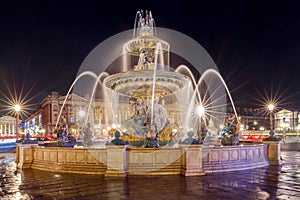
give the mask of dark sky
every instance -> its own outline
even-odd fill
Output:
[[[4,83],[10,84],[15,77],[19,90],[21,82],[25,82],[25,89],[35,85],[31,95],[38,94],[39,98],[45,97],[52,89],[65,94],[74,79],[83,60],[91,50],[107,38],[122,31],[133,28],[135,15],[138,10],[151,10],[157,26],[176,30],[190,36],[201,44],[208,52],[219,68],[220,72],[233,92],[234,99],[239,103],[248,103],[249,97],[259,97],[259,93],[263,93],[264,87],[269,95],[271,90],[277,91],[284,94],[282,98],[287,97],[284,101],[289,102],[289,107],[300,108],[298,103],[300,84],[299,71],[300,55],[300,13],[297,1],[215,1],[200,1],[196,4],[172,1],[168,4],[161,1],[105,1],[105,5],[100,1],[63,1],[59,0],[27,1],[0,1],[0,90],[6,92]]]

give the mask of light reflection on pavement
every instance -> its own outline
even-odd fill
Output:
[[[143,176],[115,177],[109,178],[102,175],[87,175],[67,173],[58,173],[28,169],[21,170],[16,168],[14,161],[15,153],[0,153],[0,199],[40,199],[44,200],[49,199],[141,199],[212,199],[300,199],[300,152],[282,152],[283,166],[272,166],[248,170],[222,173],[208,174],[206,176],[194,177],[186,177],[178,175],[172,176]]]

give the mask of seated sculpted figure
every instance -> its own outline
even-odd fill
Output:
[[[144,147],[147,148],[159,148],[159,144],[157,138],[158,136],[157,127],[155,123],[151,125],[150,124],[149,130],[146,134],[146,137],[144,143]]]
[[[72,137],[72,133],[70,132],[63,142],[63,147],[69,147],[73,148],[75,146],[76,142],[76,139],[73,135]]]
[[[159,97],[157,97],[154,101],[153,110],[153,114],[152,115],[152,111],[150,106],[147,112],[149,118],[151,119],[153,116],[153,123],[156,124],[157,129],[158,133],[165,127],[168,120],[166,112],[163,106],[164,105],[159,104]]]
[[[135,134],[140,135],[142,134],[142,128],[143,128],[146,121],[147,120],[146,111],[147,110],[146,105],[143,104],[143,100],[142,99],[138,99],[135,105],[133,105],[133,114],[130,118],[130,119],[125,120],[125,123],[124,123],[127,129],[129,129],[134,130]]]
[[[92,146],[93,144],[93,134],[90,128],[90,124],[88,122],[87,126],[84,131],[83,140],[83,145],[86,147]]]
[[[115,134],[115,139],[114,139],[109,143],[107,144],[110,145],[126,145],[129,143],[127,141],[125,142],[121,139],[120,138],[121,135],[119,131],[116,131]]]
[[[146,119],[146,113],[147,109],[145,105],[144,106],[143,101],[142,99],[138,99],[137,102],[136,106],[135,107],[135,114],[134,119],[135,117],[138,121],[139,119],[141,123],[144,123]]]
[[[181,144],[199,144],[197,140],[193,138],[194,134],[194,131],[190,131],[187,133],[188,137],[189,138],[186,138],[183,142],[182,140]]]

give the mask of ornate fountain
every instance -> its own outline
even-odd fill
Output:
[[[146,175],[170,175],[181,174],[187,176],[197,176],[212,172],[223,172],[261,167],[271,164],[280,165],[280,142],[266,141],[262,144],[248,145],[237,145],[239,124],[232,98],[224,80],[218,72],[214,63],[204,49],[197,43],[190,38],[180,33],[170,30],[159,30],[166,33],[169,44],[157,36],[154,20],[150,12],[143,13],[138,11],[133,38],[128,36],[129,31],[108,39],[100,44],[88,55],[67,94],[58,118],[59,119],[68,96],[75,84],[74,93],[84,96],[89,91],[91,95],[89,103],[86,107],[86,121],[91,123],[89,128],[93,129],[97,125],[109,131],[106,137],[115,136],[105,147],[91,147],[91,132],[88,128],[83,148],[38,148],[32,145],[22,145],[17,147],[17,155],[18,167],[64,172],[103,174],[107,176]],[[201,75],[197,82],[191,70],[185,65],[177,66],[174,71],[169,65],[170,44],[175,45],[180,42],[182,44],[172,49],[172,53],[176,53],[188,61]],[[229,98],[235,114],[228,122],[228,126],[221,142],[225,146],[219,146],[216,140],[220,125],[224,123],[224,114],[221,109],[227,105],[226,94]],[[127,66],[109,73],[109,65],[117,59],[123,56],[132,61],[131,69],[128,70]],[[203,130],[207,131],[203,135],[203,145],[197,145],[198,141],[194,138],[196,130]],[[156,148],[162,146],[160,142],[166,140],[171,133],[169,143],[173,148]],[[93,101],[95,94],[98,89],[103,93],[104,99],[101,99],[101,105],[98,100]],[[132,146],[117,146],[127,144],[127,140],[131,144],[139,141],[144,148],[132,148]],[[122,54],[114,49],[123,44]],[[174,145],[178,140],[182,140],[181,145]],[[98,114],[98,120],[91,120]],[[103,107],[102,114],[97,108]],[[112,116],[112,120],[104,119]],[[119,39],[126,37],[125,41]],[[174,121],[174,116],[179,119]],[[172,130],[178,129],[173,134]],[[96,67],[91,70],[90,66]],[[112,129],[107,128],[111,125]]]
[[[166,131],[171,125],[167,116],[167,112],[164,107],[164,99],[171,96],[175,93],[188,87],[191,85],[191,80],[189,77],[174,71],[168,66],[168,62],[170,45],[165,41],[155,36],[155,32],[154,21],[150,12],[146,12],[145,17],[139,12],[138,28],[135,30],[138,35],[123,45],[124,54],[131,56],[137,62],[130,71],[113,74],[104,79],[103,84],[106,88],[120,96],[127,97],[133,101],[130,106],[131,113],[129,115],[124,121],[122,125],[133,132],[134,137],[142,139],[145,138],[144,147],[159,147],[157,140],[157,138],[163,131],[166,136],[170,134],[172,129],[170,128]]]

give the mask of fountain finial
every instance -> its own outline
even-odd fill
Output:
[[[146,10],[145,14],[142,9],[141,11],[138,11],[138,26],[137,24],[138,31],[138,35],[143,36],[150,35],[154,35],[154,19],[153,19],[151,11],[147,12],[149,11]]]

